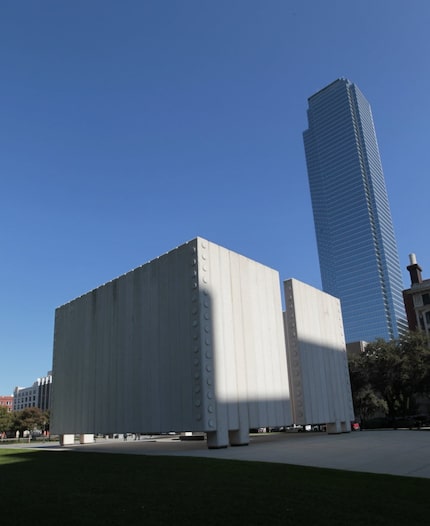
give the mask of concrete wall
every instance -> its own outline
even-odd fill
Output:
[[[210,300],[213,345],[215,352],[215,369],[218,427],[226,426],[230,429],[289,425],[292,421],[289,398],[288,377],[285,349],[279,276],[276,271],[214,244],[200,241],[199,254],[203,291]],[[210,429],[210,420],[206,428]]]
[[[342,318],[339,300],[319,290],[294,279],[284,281],[286,307],[285,318],[286,343],[292,405],[294,423],[299,424],[327,424],[329,432],[350,431],[350,423],[354,416]]]
[[[249,427],[288,425],[291,421],[279,280],[276,271],[207,241],[198,238],[56,309],[55,320],[53,375],[55,379],[52,408],[52,432],[63,434],[130,432],[207,431],[211,446],[217,447],[233,443],[246,443]]]

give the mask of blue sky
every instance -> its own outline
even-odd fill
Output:
[[[10,394],[16,385],[27,386],[51,368],[55,307],[199,235],[278,270],[282,280],[294,277],[320,288],[320,277],[302,138],[306,121],[307,97],[339,77],[346,77],[356,83],[372,105],[406,289],[408,254],[415,251],[425,277],[430,277],[430,246],[427,238],[430,180],[428,171],[429,111],[430,2],[426,0],[321,0],[138,0],[116,1],[108,0],[2,0],[0,8],[0,223],[0,395]]]

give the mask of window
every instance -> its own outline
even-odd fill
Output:
[[[426,293],[422,295],[422,300],[424,305],[429,305],[430,303],[430,293]]]

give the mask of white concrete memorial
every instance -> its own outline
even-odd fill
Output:
[[[276,271],[201,238],[197,238],[58,308],[55,317],[53,373],[52,433],[63,435],[63,443],[68,443],[67,435],[79,434],[83,442],[90,440],[93,433],[141,432],[152,433],[191,431],[206,432],[209,447],[248,444],[250,428],[283,426],[292,424],[279,278]]]

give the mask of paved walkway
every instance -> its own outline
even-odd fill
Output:
[[[176,437],[166,437],[154,439],[146,438],[139,441],[129,440],[98,439],[96,443],[63,447],[55,446],[51,443],[37,446],[57,450],[87,451],[104,453],[187,456],[282,463],[366,472],[430,478],[430,431],[422,430],[386,430],[382,431],[366,431],[337,435],[329,435],[322,433],[280,433],[252,435],[248,446],[208,450],[205,441],[181,441]]]

